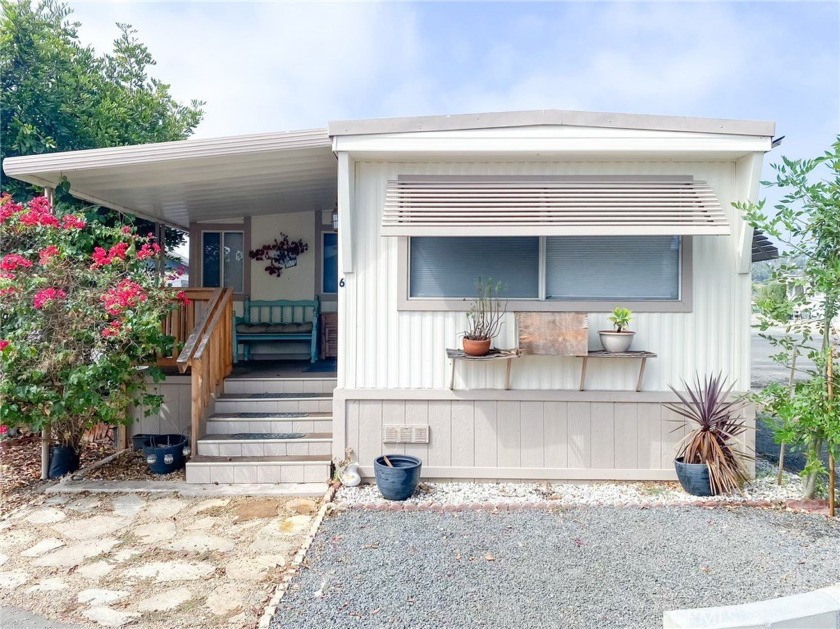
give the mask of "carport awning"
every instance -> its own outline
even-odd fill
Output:
[[[719,199],[707,183],[688,177],[623,176],[619,177],[588,176],[578,177],[443,177],[415,176],[389,181],[381,229],[382,236],[558,236],[581,235],[729,235],[731,231]]]
[[[4,174],[39,186],[55,187],[65,178],[69,181],[71,194],[83,200],[151,220],[185,228],[191,223],[254,215],[331,209],[335,206],[337,190],[337,165],[327,130],[316,130],[284,132],[128,146],[6,158],[3,163]]]

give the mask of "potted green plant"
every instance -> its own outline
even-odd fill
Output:
[[[740,489],[749,477],[744,463],[752,458],[750,454],[739,449],[736,440],[747,430],[742,412],[747,403],[745,398],[729,399],[734,384],[727,387],[726,379],[720,374],[707,376],[701,383],[700,376],[696,374],[693,388],[683,381],[684,394],[669,386],[682,402],[662,404],[691,423],[693,427],[677,446],[675,465],[678,478],[684,490],[693,495],[702,496],[716,495]],[[679,425],[673,430],[680,430],[685,420],[679,419]]]
[[[463,347],[464,353],[470,356],[485,356],[489,351],[493,338],[499,333],[506,310],[507,303],[498,298],[502,288],[501,282],[494,282],[491,277],[484,281],[480,276],[476,282],[476,297],[467,315],[467,328],[463,334]]]
[[[626,329],[632,319],[632,311],[627,308],[621,307],[616,307],[613,312],[608,318],[610,322],[614,325],[615,330],[604,330],[598,331],[603,348],[608,352],[613,353],[619,353],[628,351],[632,344],[636,332]]]

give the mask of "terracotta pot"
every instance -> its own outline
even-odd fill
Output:
[[[465,355],[474,356],[484,356],[489,352],[491,344],[491,339],[478,340],[474,340],[463,338],[463,347]]]
[[[615,332],[617,331],[599,331],[600,338],[602,345],[607,352],[612,353],[619,353],[628,351],[632,344],[635,332],[629,331]]]

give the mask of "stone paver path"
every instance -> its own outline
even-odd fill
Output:
[[[285,565],[290,561],[303,539],[318,507],[315,500],[275,497],[191,498],[142,494],[97,494],[93,495],[54,495],[29,505],[0,522],[0,593],[6,614],[32,615],[33,626],[117,627],[131,625],[152,629],[187,627],[255,627]]]

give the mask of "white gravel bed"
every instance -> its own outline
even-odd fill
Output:
[[[756,462],[757,478],[744,487],[742,492],[706,498],[701,498],[685,493],[677,482],[602,482],[580,483],[537,482],[531,483],[423,482],[413,496],[403,503],[414,506],[424,505],[453,506],[481,504],[554,505],[559,506],[583,505],[594,506],[613,506],[676,505],[700,502],[740,503],[746,501],[777,502],[800,499],[802,495],[802,479],[786,471],[782,486],[777,485],[777,468],[759,458]],[[336,501],[338,506],[350,507],[377,506],[391,504],[380,495],[375,483],[355,487],[343,487],[337,492]]]

